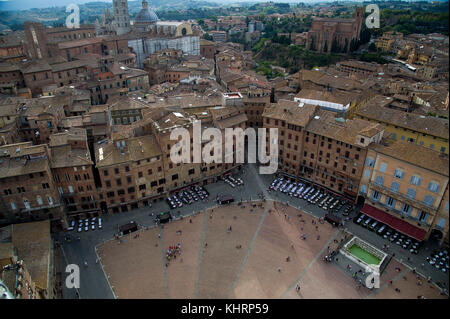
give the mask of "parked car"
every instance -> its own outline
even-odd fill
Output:
[[[361,223],[366,216],[363,214],[361,214],[356,221],[357,224],[361,224]]]
[[[369,225],[369,229],[373,231],[374,231],[376,226],[378,225],[378,221],[375,221]]]
[[[387,226],[383,224],[378,230],[377,233],[379,235],[383,235],[386,230],[387,230]]]

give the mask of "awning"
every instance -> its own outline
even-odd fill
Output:
[[[419,241],[423,241],[426,235],[426,231],[407,222],[401,219],[395,217],[372,206],[365,204],[361,210],[361,212],[389,226],[397,231],[415,239]]]

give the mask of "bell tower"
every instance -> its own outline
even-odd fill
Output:
[[[113,11],[114,21],[113,25],[115,30],[118,35],[121,35],[129,32],[131,28],[130,27],[130,21],[128,9],[128,1],[126,0],[113,0]]]

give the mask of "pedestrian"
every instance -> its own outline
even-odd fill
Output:
[[[205,249],[207,247],[207,243],[205,241],[205,247],[204,245]]]
[[[278,272],[281,272],[281,267],[278,267],[277,271],[278,269]]]
[[[192,223],[192,219],[189,219],[189,222]]]

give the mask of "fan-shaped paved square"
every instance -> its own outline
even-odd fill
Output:
[[[200,212],[194,216],[166,224],[161,228],[153,228],[124,236],[121,241],[112,240],[100,246],[98,250],[106,274],[118,298],[328,298],[417,298],[418,294],[430,298],[440,298],[439,289],[428,286],[425,279],[421,278],[423,285],[419,286],[416,275],[393,259],[381,276],[380,289],[370,290],[364,287],[358,287],[358,283],[351,277],[351,273],[333,263],[323,262],[323,256],[346,236],[345,232],[326,223],[321,223],[314,217],[294,208],[275,202],[265,201],[218,207]],[[169,261],[166,257],[166,249],[179,244],[182,251]],[[298,283],[300,291],[296,289]]]

